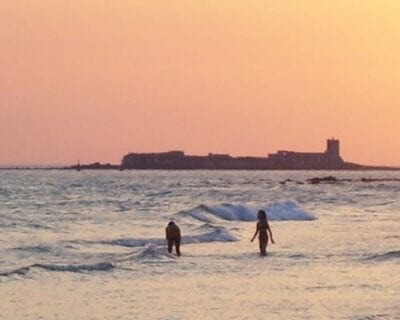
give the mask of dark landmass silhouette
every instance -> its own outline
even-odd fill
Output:
[[[208,154],[207,156],[187,155],[182,151],[173,151],[157,153],[131,153],[124,155],[120,164],[112,164],[108,163],[104,164],[97,162],[89,164],[80,164],[64,167],[4,167],[0,169],[11,169],[52,170],[56,169],[77,170],[129,170],[133,169],[140,170],[400,170],[400,167],[380,166],[373,166],[365,165],[344,161],[340,154],[340,141],[334,138],[328,139],[325,152],[300,152],[280,150],[265,157],[254,157],[250,156],[234,157],[227,154]],[[333,177],[326,177],[321,180],[315,180],[314,183],[336,183]]]
[[[344,161],[340,155],[340,143],[338,139],[327,139],[327,147],[325,152],[305,152],[285,151],[281,150],[276,153],[270,154],[266,157],[235,157],[225,154],[210,154],[206,156],[185,155],[183,151],[172,151],[161,153],[129,153],[123,157],[120,168],[123,169],[152,169],[175,170],[193,170],[197,169],[220,170],[399,170],[400,168],[381,166],[368,166]]]

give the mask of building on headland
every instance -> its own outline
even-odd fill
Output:
[[[340,140],[332,138],[327,140],[327,147],[325,152],[318,153],[306,152],[284,151],[281,150],[273,154],[269,154],[267,161],[272,168],[293,169],[312,169],[316,168],[333,169],[338,169],[343,168],[344,162],[340,155]]]
[[[266,157],[235,157],[225,154],[213,154],[211,153],[206,156],[185,155],[183,151],[172,151],[160,153],[130,153],[124,156],[121,163],[121,168],[126,169],[190,169],[220,169],[243,170],[332,170],[355,169],[361,169],[362,166],[345,162],[340,155],[340,144],[339,140],[333,138],[327,140],[327,146],[325,151],[319,153],[305,152],[285,151],[281,150],[276,153],[270,154]]]

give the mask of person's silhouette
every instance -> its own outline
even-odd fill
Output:
[[[266,249],[268,242],[268,233],[269,233],[271,240],[272,243],[274,243],[272,232],[267,219],[267,216],[264,210],[259,210],[258,213],[258,221],[255,234],[251,240],[252,243],[259,232],[259,240],[260,254],[265,256],[267,253],[266,254]]]
[[[172,254],[172,248],[174,244],[175,246],[177,256],[181,256],[180,249],[181,233],[179,228],[175,223],[174,221],[170,221],[166,229],[166,238],[168,242],[168,252]]]

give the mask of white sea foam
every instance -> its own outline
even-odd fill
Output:
[[[98,262],[100,263],[86,264],[66,264],[62,265],[54,264],[36,264],[31,266],[43,269],[50,271],[63,271],[72,272],[93,271],[106,271],[111,269],[115,267],[114,266],[113,264],[109,262]]]
[[[257,213],[259,209],[265,210],[268,216],[268,219],[273,221],[296,220],[302,221],[303,220],[316,220],[315,216],[301,208],[297,202],[290,200],[268,204],[258,208],[248,206],[241,204],[224,204],[211,206],[201,205],[193,209],[186,212],[185,213],[200,221],[207,222],[216,222],[216,218],[229,221],[253,221],[257,220]]]
[[[187,244],[194,243],[199,243],[220,242],[231,242],[238,241],[238,238],[226,229],[222,227],[218,227],[213,231],[208,233],[197,235],[189,236],[185,236],[182,238],[182,242]]]
[[[310,220],[314,220],[317,218],[313,214],[308,212],[301,208],[299,204],[291,199],[286,201],[278,202],[270,204],[262,208],[264,210],[267,212],[268,218],[270,220],[276,221],[291,220],[295,220],[299,221],[306,220],[304,221]]]

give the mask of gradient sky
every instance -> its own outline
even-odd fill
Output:
[[[184,150],[187,154],[227,153],[234,155],[266,155],[279,149],[303,151],[324,151],[326,139],[333,136],[341,139],[342,155],[346,160],[368,164],[400,165],[400,2],[396,0],[337,0],[333,1],[263,0],[168,1],[102,0],[61,1],[55,0],[1,0],[0,8],[0,164],[75,164],[78,159],[85,163],[96,161],[118,163],[123,155],[129,152]]]

